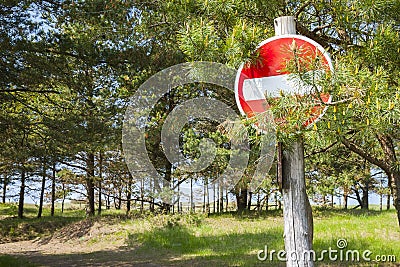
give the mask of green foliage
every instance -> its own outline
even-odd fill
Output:
[[[0,36],[1,77],[0,82],[0,151],[1,171],[14,179],[24,171],[30,179],[40,170],[42,160],[52,163],[62,162],[70,165],[70,173],[59,173],[68,183],[83,184],[92,190],[101,177],[97,154],[104,153],[105,159],[102,178],[109,177],[104,185],[111,195],[126,194],[133,191],[130,187],[136,181],[128,174],[120,149],[120,133],[123,112],[128,98],[152,74],[174,64],[188,61],[203,60],[220,62],[237,68],[242,64],[257,64],[258,55],[255,49],[260,42],[274,35],[273,19],[282,15],[296,16],[298,33],[314,39],[331,53],[334,64],[334,73],[325,73],[322,80],[315,80],[305,72],[304,65],[319,70],[321,61],[310,59],[299,61],[293,48],[294,59],[285,66],[293,73],[293,77],[314,86],[314,94],[306,97],[286,96],[269,100],[275,118],[286,118],[278,122],[277,135],[286,148],[301,135],[305,136],[307,154],[321,150],[336,142],[340,148],[319,153],[309,159],[307,168],[312,174],[310,185],[316,182],[321,192],[331,192],[333,184],[344,187],[360,181],[357,169],[358,159],[348,163],[342,158],[335,164],[335,159],[340,156],[350,157],[343,147],[356,153],[390,175],[399,174],[398,150],[400,109],[399,4],[398,0],[336,1],[261,1],[226,0],[108,1],[63,1],[7,1],[0,6],[0,21],[3,26]],[[233,93],[208,85],[187,85],[175,89],[161,99],[152,112],[147,127],[146,146],[154,166],[166,178],[186,179],[187,174],[175,171],[163,154],[160,135],[163,123],[173,108],[187,100],[199,96],[209,96],[235,107]],[[229,158],[229,131],[222,133],[215,124],[198,120],[182,129],[180,151],[190,160],[194,161],[200,157],[201,138],[210,138],[217,144],[215,161],[200,176],[207,179],[221,173]],[[302,125],[322,93],[332,94],[334,103],[326,105],[326,114],[318,123],[307,129]],[[259,134],[251,128],[241,132],[233,125],[237,136],[249,135],[251,142],[251,160],[242,185],[246,184],[256,165],[259,145]],[[385,140],[391,140],[392,146],[382,146]],[[250,125],[255,121],[247,120],[245,124]],[[96,163],[89,160],[94,154]]]

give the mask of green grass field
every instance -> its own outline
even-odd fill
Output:
[[[207,217],[201,214],[167,215],[124,216],[122,211],[105,211],[102,216],[91,219],[95,221],[105,229],[115,229],[102,234],[80,237],[89,246],[95,247],[112,241],[123,240],[124,253],[115,252],[122,261],[127,262],[133,260],[138,263],[150,262],[162,266],[285,266],[275,255],[272,261],[268,259],[261,261],[257,258],[258,251],[264,249],[267,245],[268,251],[284,249],[283,234],[283,219],[280,211],[271,211],[258,215],[253,213],[241,216],[230,214],[214,215]],[[400,264],[400,230],[393,210],[381,212],[377,210],[364,211],[358,210],[314,209],[314,248],[318,259],[323,250],[339,250],[336,242],[340,239],[347,241],[347,246],[342,249],[343,253],[356,250],[361,254],[366,250],[371,251],[370,259],[375,260],[377,256],[385,256],[387,261],[393,261],[392,255],[396,257],[396,262]],[[40,237],[44,238],[51,232],[56,232],[61,228],[71,226],[85,219],[82,211],[68,210],[62,217],[57,211],[57,216],[50,218],[46,212],[45,217],[40,219],[32,218],[35,213],[35,207],[28,207],[26,220],[9,217],[14,215],[14,208],[9,205],[0,205],[0,215],[2,219],[0,225],[0,242],[24,240]],[[337,260],[331,262],[326,254],[324,260],[317,262],[316,266],[398,266],[390,262],[367,262],[363,261],[359,262],[348,262]],[[22,257],[17,260],[14,256],[0,256],[0,266],[28,266]],[[99,254],[93,253],[93,257],[98,261],[108,261]],[[60,251],[59,255],[54,255],[55,259],[64,253]],[[52,257],[51,253],[45,257]],[[9,264],[15,260],[15,264]]]

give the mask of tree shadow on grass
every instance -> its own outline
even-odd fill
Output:
[[[220,213],[212,213],[208,214],[208,217],[212,218],[229,217],[234,218],[238,220],[257,219],[264,219],[273,217],[274,218],[278,217],[278,218],[283,216],[283,210],[275,209],[256,211],[258,210],[247,210],[247,209],[240,212],[236,211],[231,211]]]
[[[142,266],[147,267],[164,266],[285,266],[285,262],[279,262],[274,256],[274,261],[259,261],[256,253],[267,245],[269,251],[283,249],[282,229],[274,228],[258,233],[229,233],[218,235],[199,234],[200,228],[190,228],[180,226],[153,228],[142,233],[128,234],[127,242],[128,246],[108,251],[98,251],[90,253],[56,254],[42,254],[38,252],[33,252],[22,254],[14,254],[14,256],[22,257],[41,266]],[[373,265],[363,262],[330,261],[328,260],[316,262],[315,266],[396,266],[394,265]],[[322,249],[337,249],[335,240],[322,240],[317,239],[313,245],[319,256]],[[368,248],[369,241],[361,238],[348,243],[348,249],[362,251]]]
[[[374,210],[352,209],[342,209],[326,207],[313,207],[313,213],[314,217],[325,217],[342,216],[347,216],[352,217],[350,216],[361,217],[366,217],[381,216],[388,213],[393,213],[393,210]]]
[[[193,230],[183,226],[175,226],[171,227],[156,228],[139,234],[129,234],[127,240],[128,245],[117,250],[101,251],[91,253],[55,254],[42,254],[39,252],[27,252],[23,254],[14,254],[13,256],[21,257],[41,266],[279,266],[285,266],[285,264],[276,261],[272,262],[262,262],[257,259],[257,251],[262,249],[267,245],[281,250],[283,245],[282,233],[280,230],[274,229],[259,234],[249,233],[240,234],[236,233],[214,236],[198,236],[195,227]]]
[[[229,255],[235,253],[244,253],[251,250],[261,249],[267,244],[271,246],[280,247],[284,244],[281,229],[274,228],[264,232],[256,234],[252,233],[235,233],[216,235],[206,235],[200,236],[196,228],[190,229],[184,226],[174,226],[172,227],[165,227],[157,228],[141,233],[129,234],[127,242],[129,247],[133,247],[140,243],[142,249],[152,248],[169,250],[178,254],[193,254],[204,252],[204,254],[210,253],[214,254]]]
[[[180,226],[153,229],[143,233],[128,235],[128,246],[134,246],[140,244],[137,248],[137,252],[145,252],[151,250],[155,250],[171,256],[169,258],[182,259],[177,261],[177,266],[190,266],[184,264],[184,259],[195,254],[194,261],[208,265],[223,266],[285,266],[285,263],[278,261],[276,252],[272,261],[268,258],[265,262],[257,260],[257,251],[264,249],[266,245],[269,253],[273,250],[279,250],[284,249],[282,230],[278,228],[272,228],[261,233],[234,233],[222,235],[198,236],[197,231]],[[327,255],[321,257],[322,250],[336,249],[340,252],[336,239],[325,240],[317,239],[314,242],[314,248],[318,261],[315,266],[373,266],[368,262],[362,259],[362,253],[372,245],[371,240],[360,237],[346,240],[344,242],[349,242],[342,250],[344,256],[335,260],[330,259]],[[375,266],[391,266],[389,265],[378,265],[374,262]],[[359,257],[355,254],[354,250],[359,253]],[[391,253],[388,249],[386,252]]]
[[[17,205],[12,204],[8,204],[0,203],[0,215],[7,216],[13,216],[17,214],[18,213],[18,209]]]

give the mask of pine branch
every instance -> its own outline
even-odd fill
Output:
[[[311,4],[311,0],[306,1],[301,7],[300,5],[300,7],[296,12],[294,16],[296,19],[299,17],[300,13],[304,11],[306,7],[310,5]]]
[[[39,93],[50,93],[59,94],[61,93],[55,90],[41,90],[31,89],[24,87],[19,87],[21,88],[9,89],[0,89],[0,93],[5,93],[22,92]]]
[[[76,168],[82,170],[86,172],[88,172],[88,169],[85,167],[80,165],[76,165],[62,160],[59,160],[59,162],[70,167]]]
[[[330,148],[334,147],[338,142],[337,141],[324,148],[320,150],[316,151],[315,150],[311,152],[312,153],[306,155],[305,158],[307,158],[311,156],[316,155],[318,154],[327,152]]]
[[[390,165],[387,163],[371,155],[355,144],[349,140],[344,137],[342,137],[341,140],[342,144],[346,146],[348,149],[364,158],[365,159],[369,162],[379,167],[389,173],[390,173]]]

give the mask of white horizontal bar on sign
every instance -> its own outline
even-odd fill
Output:
[[[281,92],[286,95],[291,94],[296,94],[303,95],[309,93],[313,91],[313,85],[307,84],[296,75],[285,74],[285,75],[272,76],[268,77],[248,79],[244,80],[243,85],[243,96],[246,101],[264,99],[265,97],[270,98],[280,97]],[[312,81],[320,78],[323,71],[311,71],[304,74],[303,73],[304,79]],[[310,76],[314,74],[314,77]]]

